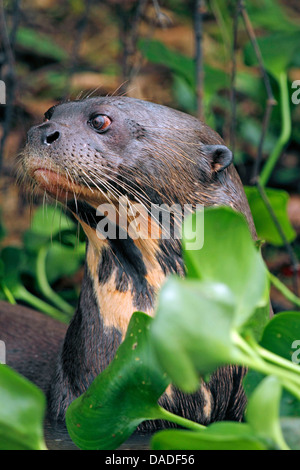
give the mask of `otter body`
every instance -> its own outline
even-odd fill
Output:
[[[69,403],[84,392],[96,376],[108,366],[124,336],[132,313],[139,309],[153,316],[158,290],[168,275],[174,273],[184,276],[184,266],[182,258],[180,240],[173,238],[147,238],[150,204],[171,206],[175,204],[180,206],[202,204],[206,206],[227,205],[244,214],[254,238],[255,230],[241,182],[232,164],[232,156],[219,135],[197,119],[183,113],[160,105],[125,97],[102,97],[60,104],[47,111],[44,123],[30,129],[23,159],[23,167],[32,184],[44,189],[46,193],[62,202],[80,222],[87,236],[85,272],[78,307],[66,333],[49,385],[48,403],[50,416],[55,420],[63,420]],[[243,414],[245,400],[241,383],[244,371],[233,366],[218,370],[207,384],[203,384],[196,394],[186,395],[177,390],[163,396],[161,403],[171,411],[204,424],[223,419],[240,420]],[[96,210],[105,203],[118,207],[120,198],[127,203],[131,211],[137,203],[145,210],[145,217],[138,229],[145,237],[133,237],[134,228],[123,237],[127,224],[121,226],[119,219],[110,220],[111,228],[117,228],[117,237],[100,237],[96,230],[104,214]],[[161,228],[156,219],[157,229]]]

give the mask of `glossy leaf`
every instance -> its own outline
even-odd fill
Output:
[[[66,420],[67,428],[71,438],[80,449],[116,449],[131,435],[143,420],[161,418],[160,408],[157,402],[169,383],[157,362],[148,339],[148,329],[152,318],[143,313],[137,312],[132,315],[125,340],[118,349],[114,359],[110,364],[94,381],[86,392],[76,400],[72,402],[67,411]]]
[[[183,279],[171,277],[162,288],[159,295],[158,304],[155,318],[151,327],[151,338],[158,358],[164,369],[176,385],[186,392],[191,392],[196,390],[199,384],[199,374],[211,373],[214,369],[226,363],[234,362],[239,359],[238,352],[234,346],[231,337],[235,313],[234,297],[226,285],[217,283]]]
[[[280,426],[279,415],[280,404],[282,389],[280,382],[276,377],[270,375],[262,380],[252,393],[248,401],[246,412],[246,420],[257,434],[261,436],[271,443],[273,442],[279,449],[286,450],[287,446],[284,440]]]
[[[210,425],[206,430],[198,432],[172,430],[162,431],[155,434],[151,441],[151,448],[154,450],[266,450],[267,446],[264,441],[254,434],[250,426],[244,423],[226,422],[221,422]]]
[[[292,360],[295,364],[300,363],[300,312],[296,311],[277,313],[270,321],[265,328],[260,344],[266,349],[287,359]],[[299,375],[300,373],[300,365],[299,367]]]
[[[266,207],[256,187],[245,187],[245,190],[253,217],[258,236],[258,238],[277,246],[282,246],[284,243],[272,218],[269,211]],[[289,196],[287,192],[280,190],[266,188],[266,194],[269,200],[271,206],[285,235],[286,239],[290,242],[294,240],[296,236],[296,233],[289,220],[287,209],[289,198]]]
[[[266,295],[268,288],[267,272],[261,256],[254,245],[245,217],[229,208],[207,208],[204,213],[204,243],[202,248],[198,250],[186,249],[194,234],[189,232],[191,224],[185,225],[183,245],[188,278],[224,283],[234,293],[236,306],[234,324],[239,328],[253,313],[256,308],[265,306],[268,301]]]
[[[61,207],[46,206],[44,207],[39,207],[35,212],[33,217],[30,231],[35,233],[37,235],[44,236],[51,240],[55,236],[61,232],[65,230],[71,230],[76,227],[75,223],[66,215]]]
[[[20,375],[5,365],[0,365],[0,450],[46,450],[43,434],[43,423],[45,408],[45,398],[42,392],[36,386]]]
[[[83,263],[84,255],[81,250],[76,247],[69,246],[63,245],[59,242],[53,241],[49,247],[47,255],[46,264],[46,268],[47,276],[49,283],[52,283],[61,277],[70,276],[77,272],[80,267]]]
[[[289,66],[293,65],[298,53],[298,45],[300,37],[299,31],[293,32],[282,33],[277,32],[257,39],[258,44],[263,58],[265,68],[277,78],[282,71],[286,71]],[[245,47],[244,51],[245,61],[247,65],[257,65],[257,59],[251,43],[249,42]],[[277,47],[273,47],[275,43]]]

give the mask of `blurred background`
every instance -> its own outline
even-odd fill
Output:
[[[58,101],[110,94],[123,94],[173,107],[201,118],[219,133],[234,152],[235,165],[245,186],[268,267],[285,286],[298,295],[300,244],[300,93],[300,3],[296,0],[98,0],[11,0],[0,2],[0,78],[6,85],[5,103],[0,104],[0,299],[32,306],[64,321],[68,321],[78,298],[84,257],[84,237],[77,225],[59,208],[48,207],[41,193],[32,197],[17,180],[18,157],[26,140],[26,133],[31,126],[41,122],[45,111]],[[295,309],[294,303],[273,286],[272,300],[275,311]]]

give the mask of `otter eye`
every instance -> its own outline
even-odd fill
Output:
[[[110,118],[109,118],[105,115],[100,115],[100,114],[92,117],[88,122],[92,128],[99,132],[103,132],[104,131],[110,126],[111,122]]]

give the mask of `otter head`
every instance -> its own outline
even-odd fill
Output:
[[[23,160],[26,173],[41,187],[54,197],[66,201],[75,198],[100,202],[123,194],[134,200],[139,197],[144,197],[153,202],[186,202],[193,199],[193,191],[198,193],[197,201],[209,185],[214,185],[217,190],[220,174],[232,163],[232,154],[224,145],[220,137],[208,127],[193,117],[163,106],[130,98],[94,98],[81,101],[68,102],[54,106],[46,112],[44,122],[30,130]]]

